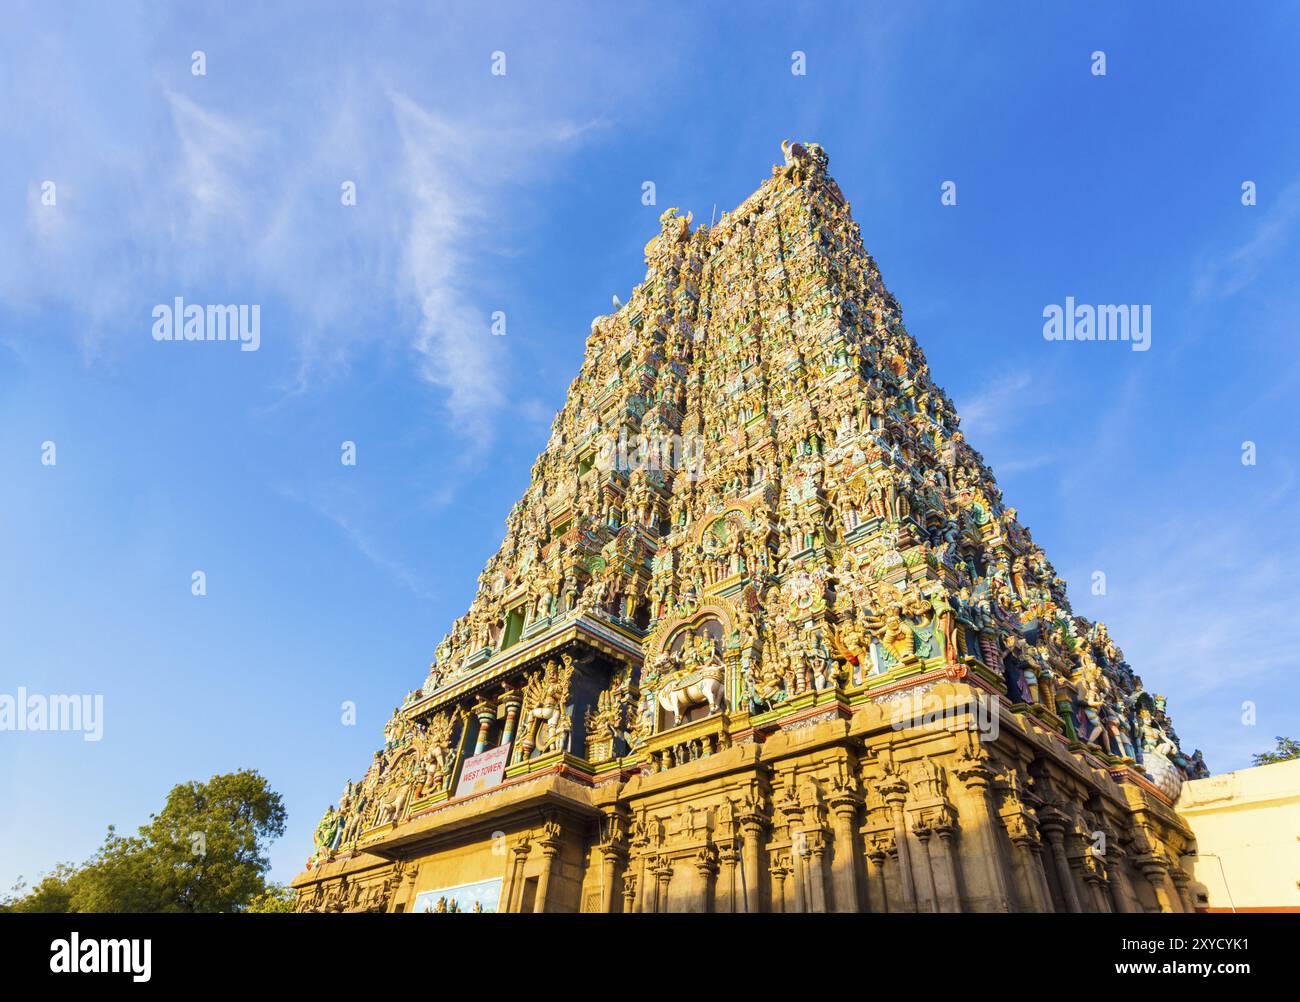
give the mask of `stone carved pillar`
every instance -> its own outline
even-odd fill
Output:
[[[697,855],[695,859],[695,866],[700,875],[701,888],[697,902],[696,912],[707,914],[714,911],[715,895],[715,883],[719,870],[717,850],[711,846],[705,846]]]
[[[1018,773],[1013,771],[1008,774],[1008,789],[1001,813],[1001,819],[1013,848],[1013,868],[1017,881],[1017,902],[1021,911],[1047,913],[1055,910],[1043,865],[1042,855],[1043,849],[1036,820],[1027,808]]]
[[[637,911],[649,914],[657,913],[659,909],[659,889],[658,870],[662,861],[656,857],[645,859],[643,867],[641,898],[641,903]]]
[[[1112,913],[1113,909],[1109,892],[1109,883],[1102,872],[1094,872],[1091,878],[1095,896],[1098,904],[1098,911],[1102,913]]]
[[[1055,909],[1046,867],[1050,864],[1044,858],[1047,852],[1047,848],[1042,838],[1036,835],[1029,846],[1033,857],[1032,864],[1033,874],[1037,881],[1043,905],[1043,911],[1052,913]]]
[[[1171,876],[1171,872],[1172,868],[1168,861],[1164,859],[1164,882],[1171,912],[1180,913],[1184,910],[1182,900],[1178,893]]]
[[[920,846],[919,860],[920,884],[918,899],[918,910],[939,911],[936,888],[933,876],[932,863],[929,844],[933,831],[928,826],[919,823],[914,825],[912,831]]]
[[[670,862],[665,859],[661,858],[653,871],[656,879],[655,912],[668,912],[668,894],[670,881],[673,873],[673,868]]]
[[[903,900],[903,911],[914,912],[918,910],[916,892],[908,843],[908,835],[904,807],[907,791],[906,782],[895,777],[885,782],[880,791],[889,809],[894,828],[894,850],[897,854],[899,885]]]
[[[990,881],[993,911],[1010,911],[1009,880],[998,839],[998,833],[1001,828],[1001,820],[994,804],[990,787],[994,774],[985,756],[981,755],[977,745],[973,744],[959,759],[957,767],[953,770],[965,787],[968,797],[975,805],[978,812],[973,825],[963,826],[971,833],[980,853],[986,861],[986,871]],[[970,741],[977,742],[976,738],[971,734]]]
[[[614,912],[621,897],[621,882],[629,860],[628,819],[625,812],[618,808],[604,808],[601,826],[602,842],[598,847],[601,855],[602,874],[601,887],[601,910],[608,914]]]
[[[807,875],[808,867],[807,858],[809,854],[807,839],[802,832],[795,832],[793,836],[790,859],[791,863],[792,900],[787,899],[785,910],[803,914],[808,910],[807,901],[808,880]]]
[[[755,812],[742,817],[740,821],[743,844],[742,856],[743,898],[743,907],[737,910],[749,912],[761,912],[763,908],[760,891],[761,842],[766,826],[765,820]]]
[[[1066,854],[1064,835],[1070,820],[1060,811],[1052,807],[1046,807],[1040,810],[1039,826],[1045,837],[1049,857],[1057,880],[1058,888],[1067,911],[1077,913],[1082,911],[1073,876]]]
[[[638,875],[634,872],[628,870],[624,872],[622,892],[624,913],[633,913],[637,907]]]
[[[403,910],[408,912],[412,909],[415,898],[415,887],[418,875],[418,866],[412,864],[409,870],[404,873],[406,862],[399,860],[394,866],[394,875],[401,879],[388,908],[394,908],[400,903]]]
[[[602,893],[601,910],[607,914],[615,912],[615,903],[621,896],[620,887],[627,858],[627,851],[623,846],[615,844],[601,846],[602,864]]]
[[[538,842],[544,857],[537,887],[534,911],[543,913],[549,910],[549,887],[557,855],[561,846],[561,828],[554,820],[546,822],[544,837]]]
[[[1182,911],[1181,904],[1176,899],[1168,873],[1168,863],[1161,857],[1153,853],[1146,853],[1136,861],[1154,891],[1161,912],[1178,912]]]
[[[506,709],[506,717],[500,744],[507,745],[513,741],[517,724],[518,715],[522,702],[522,697],[518,689],[511,687],[507,687],[499,699]]]
[[[1154,906],[1150,905],[1144,905],[1144,911],[1148,913],[1157,913],[1170,911],[1164,900],[1166,894],[1163,884],[1163,880],[1158,871],[1153,875],[1148,869],[1146,865],[1149,856],[1141,854],[1135,857],[1134,864],[1154,892],[1155,902]]]
[[[741,860],[741,854],[734,839],[722,847],[719,854],[719,860],[721,867],[716,904],[716,910],[720,912],[733,913],[741,909],[737,908],[737,890],[736,869]]]
[[[825,888],[826,884],[825,863],[826,841],[824,831],[818,830],[806,834],[809,861],[808,874],[810,888],[809,903],[809,910],[818,913],[827,912]]]
[[[636,913],[641,913],[653,910],[648,905],[651,881],[648,842],[643,836],[633,841],[633,849],[636,861],[636,873],[632,875],[632,885],[636,892],[631,910]]]
[[[804,810],[798,800],[792,784],[777,806],[785,817],[791,841],[789,882],[784,891],[784,911],[803,912],[807,910],[807,859],[808,853],[807,838],[802,829]]]
[[[1114,910],[1121,913],[1140,913],[1142,909],[1130,882],[1126,864],[1127,853],[1111,833],[1107,834],[1107,852],[1106,865]]]
[[[1043,870],[1042,847],[1038,834],[1037,824],[1026,810],[1015,809],[1003,815],[1003,820],[1016,856],[1015,866],[1019,876],[1019,891],[1017,895],[1021,910],[1039,913],[1053,912],[1054,908]]]
[[[1194,913],[1196,909],[1196,904],[1190,887],[1191,881],[1190,875],[1180,866],[1171,864],[1169,869],[1170,877],[1177,891],[1182,910],[1188,913]]]
[[[857,812],[862,799],[855,792],[837,791],[831,796],[830,805],[834,817],[833,828],[834,835],[832,873],[834,889],[834,910],[838,912],[855,912],[861,909],[858,881],[858,840],[856,834]]]
[[[650,862],[644,859],[640,865],[639,870],[635,883],[637,894],[634,905],[635,913],[654,913],[655,885],[655,880]]]
[[[954,841],[956,833],[955,819],[950,816],[944,816],[934,829],[940,840],[941,864],[950,894],[940,903],[943,911],[962,912],[961,888],[959,882]]]
[[[1086,896],[1090,903],[1090,910],[1100,913],[1110,912],[1110,908],[1105,891],[1105,880],[1100,871],[1100,866],[1094,861],[1089,861],[1085,856],[1076,867],[1086,891]]]
[[[891,840],[890,846],[887,852],[888,864],[885,872],[887,888],[890,898],[896,905],[903,896],[899,851],[896,841]],[[915,901],[909,903],[904,900],[902,909],[891,906],[891,910],[917,912]]]
[[[1100,913],[1111,913],[1113,909],[1111,902],[1110,887],[1106,869],[1106,856],[1102,847],[1094,843],[1093,837],[1097,834],[1094,830],[1093,835],[1079,833],[1079,840],[1081,849],[1080,874],[1095,903],[1095,910]]]
[[[782,913],[786,912],[785,895],[785,887],[786,879],[790,872],[790,868],[786,867],[779,858],[773,857],[770,870],[773,895],[772,910],[777,913]]]
[[[887,847],[883,844],[884,840],[873,842],[872,848],[867,857],[869,862],[869,883],[870,887],[869,896],[869,910],[878,913],[887,913],[889,908],[884,866],[888,858]]]
[[[1072,830],[1067,840],[1067,853],[1071,868],[1076,877],[1076,887],[1081,888],[1080,901],[1086,910],[1101,913],[1110,912],[1110,907],[1106,894],[1104,870],[1102,863],[1103,858],[1094,846],[1091,836],[1086,833],[1091,828],[1087,825],[1084,830]]]
[[[519,900],[522,894],[522,873],[531,849],[531,844],[528,836],[524,836],[511,850],[511,859],[509,863],[506,882],[502,892],[502,910],[508,912],[517,912],[519,908]]]
[[[471,713],[480,722],[473,755],[479,755],[486,750],[491,726],[496,718],[496,706],[490,699],[480,699],[472,708]]]

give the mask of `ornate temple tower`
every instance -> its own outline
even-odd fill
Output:
[[[368,771],[321,820],[309,868],[295,880],[299,910],[476,911],[1180,911],[1192,908],[1179,858],[1192,836],[1171,805],[1184,778],[1205,773],[1199,755],[1184,757],[1160,696],[1147,694],[1103,625],[1072,614],[1063,582],[1003,496],[903,322],[818,145],[787,144],[774,176],[716,226],[696,228],[670,208],[646,250],[647,276],[617,313],[594,320],[583,364],[472,604],[439,644],[426,681],[395,711]]]

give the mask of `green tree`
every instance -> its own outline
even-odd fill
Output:
[[[36,886],[28,890],[22,879],[15,885],[9,897],[0,902],[0,912],[25,912],[62,913],[68,911],[71,897],[71,882],[78,870],[72,863],[60,863],[52,871],[44,876]]]
[[[168,910],[155,882],[149,845],[141,837],[123,837],[110,825],[100,849],[69,881],[70,895],[68,912],[147,912]]]
[[[296,894],[292,887],[278,884],[269,884],[264,892],[253,899],[245,910],[250,913],[293,913]]]
[[[172,788],[163,810],[139,831],[150,851],[154,882],[159,891],[163,911],[220,912],[239,910],[265,889],[265,875],[271,866],[266,853],[271,841],[283,834],[286,816],[280,795],[271,790],[262,776],[248,770],[214,777],[205,784],[193,782]]]
[[[1292,738],[1277,736],[1276,740],[1277,744],[1275,749],[1253,756],[1253,765],[1258,766],[1293,760],[1300,758],[1300,741]]]
[[[281,796],[255,771],[243,770],[211,777],[206,783],[194,782],[176,785],[169,793],[163,808],[132,836],[120,836],[111,825],[99,850],[81,869],[62,866],[24,896],[3,903],[10,911],[128,912],[240,912],[268,891],[265,876],[270,867],[267,851],[272,840],[283,834],[286,816]]]

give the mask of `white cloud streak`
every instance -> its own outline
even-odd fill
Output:
[[[416,376],[437,390],[466,465],[488,449],[508,403],[509,341],[490,335],[491,311],[506,308],[485,276],[494,258],[504,252],[512,189],[544,180],[546,163],[557,163],[593,126],[511,117],[495,123],[427,107],[372,75],[343,73],[337,89],[306,110],[250,103],[228,111],[209,99],[155,82],[146,99],[155,103],[154,115],[134,114],[119,143],[77,158],[67,144],[50,170],[59,183],[57,207],[41,206],[39,183],[29,182],[26,211],[18,229],[0,240],[0,294],[11,311],[70,308],[88,321],[76,330],[88,358],[116,357],[139,345],[153,304],[197,286],[227,289],[230,302],[279,297],[287,307],[298,363],[280,388],[292,396],[348,367],[359,351],[406,347]],[[342,206],[339,187],[344,180],[356,182],[357,206]]]
[[[1222,256],[1202,261],[1197,267],[1193,282],[1193,297],[1199,301],[1225,299],[1240,292],[1256,282],[1272,260],[1290,244],[1300,220],[1300,179],[1287,186],[1271,204],[1267,201],[1252,209],[1241,211],[1259,211],[1262,216],[1249,239]]]

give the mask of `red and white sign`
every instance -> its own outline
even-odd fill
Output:
[[[464,760],[458,784],[454,796],[458,798],[478,793],[500,784],[509,758],[510,745],[503,745]]]

